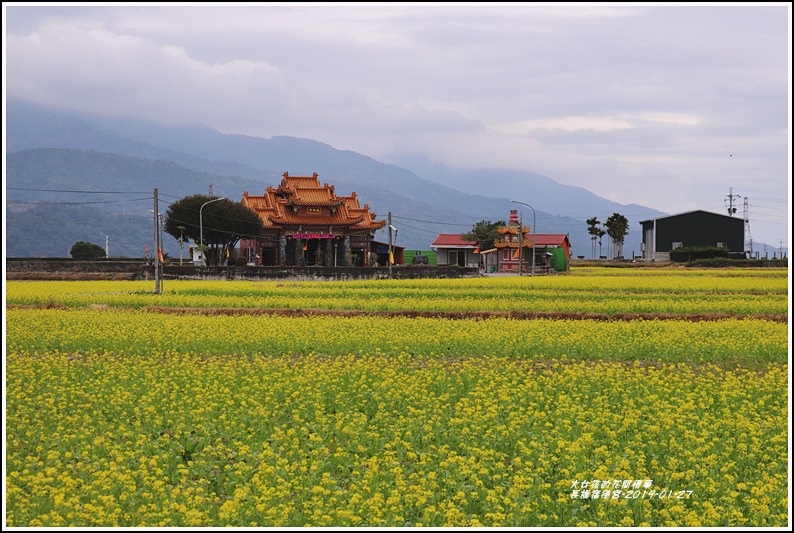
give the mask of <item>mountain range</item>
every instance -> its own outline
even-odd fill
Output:
[[[319,174],[320,181],[334,185],[340,196],[354,192],[381,220],[391,214],[393,226],[398,229],[396,244],[410,250],[428,250],[439,233],[466,233],[480,220],[507,221],[511,209],[519,209],[523,223],[538,233],[560,233],[569,235],[574,256],[592,257],[593,251],[585,220],[596,216],[602,223],[615,212],[629,219],[629,232],[624,242],[624,257],[640,255],[640,221],[667,214],[641,205],[615,203],[583,188],[564,185],[540,174],[499,169],[462,171],[416,159],[389,165],[359,153],[336,149],[319,141],[289,137],[262,138],[222,133],[200,125],[169,125],[48,108],[9,98],[6,107],[6,257],[67,257],[73,243],[82,240],[108,247],[109,256],[139,257],[154,242],[153,191],[158,190],[160,212],[164,214],[168,204],[188,195],[210,193],[238,201],[245,191],[261,195],[267,187],[278,185],[284,172],[296,175]],[[172,257],[179,257],[181,252],[176,240],[165,234],[164,251]],[[607,255],[608,237],[603,238],[601,249],[596,245],[595,255]],[[380,230],[375,239],[387,241],[387,234]],[[510,200],[531,204],[532,211]]]

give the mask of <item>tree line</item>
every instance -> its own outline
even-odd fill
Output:
[[[202,195],[193,195],[182,198],[169,206],[164,220],[163,231],[172,236],[182,245],[191,241],[205,254],[207,265],[217,265],[227,257],[241,238],[255,238],[263,232],[263,223],[257,214],[239,202]],[[602,237],[608,235],[613,245],[612,258],[621,258],[624,240],[629,231],[629,220],[619,213],[614,213],[603,224],[595,216],[586,220],[592,243],[592,258],[596,257],[596,242],[601,258]],[[502,237],[497,230],[507,225],[503,220],[495,222],[483,220],[474,224],[470,232],[463,235],[464,239],[476,243],[483,250],[493,248],[495,241]],[[105,250],[97,245],[80,241],[72,248],[71,255],[76,258],[100,258],[105,256]]]
[[[626,217],[618,213],[614,213],[602,224],[596,216],[586,220],[588,227],[588,232],[591,236],[592,242],[592,255],[595,259],[596,240],[598,243],[600,257],[603,235],[608,235],[614,245],[613,249],[612,258],[621,258],[623,254],[623,244],[626,236],[629,232],[629,222]],[[483,249],[489,249],[494,247],[494,242],[501,237],[497,229],[506,226],[504,221],[493,222],[482,220],[473,225],[472,230],[463,235],[464,239],[476,243]]]
[[[588,227],[588,232],[591,236],[592,246],[592,257],[595,258],[596,240],[598,243],[599,253],[599,257],[604,257],[602,253],[602,239],[604,235],[608,236],[613,244],[612,258],[623,258],[623,244],[626,236],[629,232],[629,222],[626,217],[618,213],[614,213],[602,224],[597,217],[593,217],[586,220]]]

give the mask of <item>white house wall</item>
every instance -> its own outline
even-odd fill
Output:
[[[472,249],[451,248],[447,249],[439,248],[437,251],[437,265],[442,266],[457,265],[457,261],[453,262],[450,262],[450,257],[456,253],[464,253],[466,260],[466,266],[475,268],[479,266],[479,259],[478,254],[474,254]]]

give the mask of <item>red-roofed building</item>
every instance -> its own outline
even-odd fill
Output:
[[[522,232],[519,236],[519,222],[517,210],[511,210],[509,224],[496,229],[502,237],[494,242],[494,248],[487,250],[479,250],[476,242],[465,240],[461,234],[439,234],[430,247],[438,252],[438,265],[478,266],[484,272],[518,272],[520,262],[522,266],[522,272],[530,272],[532,265],[532,254],[535,253],[535,273],[570,271],[571,245],[567,234],[533,234],[528,226],[522,225]]]
[[[386,220],[376,221],[376,215],[370,211],[367,204],[361,206],[355,191],[349,196],[337,196],[333,186],[326,183],[321,186],[317,172],[310,176],[291,176],[285,171],[279,187],[268,186],[264,195],[256,196],[244,191],[241,203],[258,214],[264,225],[263,235],[255,239],[240,239],[241,254],[251,263],[259,265],[318,265],[329,266],[368,265],[375,231],[386,225]]]
[[[439,234],[431,244],[431,249],[437,252],[437,266],[453,266],[478,267],[480,260],[478,247],[476,242],[465,240],[461,234]]]

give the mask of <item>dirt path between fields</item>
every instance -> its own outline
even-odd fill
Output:
[[[788,323],[788,314],[757,314],[753,315],[717,313],[709,314],[641,313],[617,313],[613,314],[580,312],[580,313],[516,311],[427,311],[405,310],[381,311],[349,310],[335,310],[312,308],[212,308],[151,306],[142,308],[146,312],[168,314],[222,315],[269,315],[293,317],[324,316],[347,317],[394,317],[417,318],[441,318],[455,320],[482,320],[496,318],[520,320],[546,319],[553,320],[589,320],[604,321],[663,320],[710,321],[730,319],[757,319],[784,323]],[[66,305],[53,303],[34,305],[8,304],[5,309],[70,309]],[[107,311],[113,309],[125,309],[99,304],[92,304],[87,308],[98,311]]]
[[[180,308],[157,306],[148,306],[143,311],[156,313],[171,314],[236,315],[316,316],[356,317],[361,316],[384,317],[431,318],[441,318],[457,320],[481,320],[493,318],[503,318],[521,320],[542,319],[565,320],[627,321],[636,320],[668,320],[713,321],[733,318],[737,319],[752,318],[788,323],[787,315],[772,314],[764,315],[701,314],[682,314],[662,313],[657,314],[643,313],[618,313],[610,315],[601,313],[574,313],[552,312],[510,311],[423,311],[407,310],[383,311],[311,309],[259,308]]]

